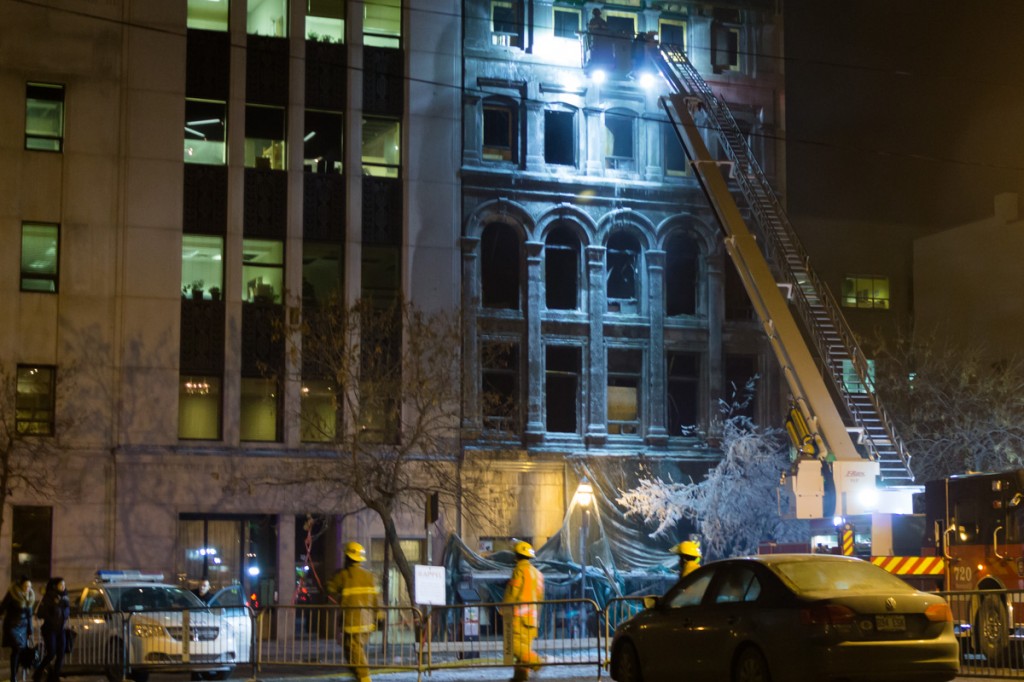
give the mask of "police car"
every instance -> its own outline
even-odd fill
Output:
[[[251,628],[241,628],[219,608],[211,608],[190,591],[164,582],[161,574],[144,574],[137,571],[99,571],[93,584],[71,593],[71,627],[77,634],[74,649],[65,660],[65,673],[74,674],[102,672],[113,680],[121,681],[125,673],[136,682],[147,682],[151,672],[190,672],[194,678],[222,680],[230,676],[237,664],[248,662],[250,648]]]

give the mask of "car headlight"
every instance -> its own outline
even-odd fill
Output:
[[[134,635],[141,638],[158,637],[165,637],[166,635],[164,628],[158,625],[137,623],[133,625],[133,631]]]

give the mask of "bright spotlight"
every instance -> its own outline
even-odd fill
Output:
[[[605,71],[601,69],[597,69],[592,72],[591,77],[595,84],[600,85],[604,83],[607,77],[607,75]]]
[[[253,565],[248,568],[248,574],[252,577],[256,577],[260,574],[260,570],[258,566]]]
[[[639,80],[641,87],[648,90],[654,87],[655,81],[654,75],[648,72],[641,73],[641,75]]]
[[[876,488],[871,487],[863,490],[858,494],[858,499],[862,507],[862,508],[870,510],[877,508],[879,496]]]

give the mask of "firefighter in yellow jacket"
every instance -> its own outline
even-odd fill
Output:
[[[506,614],[506,618],[511,615],[511,620],[506,620],[505,626],[511,629],[511,653],[517,664],[514,668],[513,682],[523,682],[529,678],[530,671],[539,669],[541,658],[531,647],[537,635],[539,622],[538,613],[538,603],[516,603],[519,602],[541,602],[544,598],[544,578],[540,571],[530,562],[536,556],[533,548],[528,542],[520,541],[515,545],[514,550],[518,559],[505,591],[503,601],[516,604]]]
[[[328,583],[328,592],[335,597],[342,608],[339,617],[339,638],[343,646],[346,658],[358,682],[370,682],[366,650],[369,634],[375,630],[380,606],[380,591],[372,574],[360,565],[367,559],[365,549],[358,543],[350,542],[345,546],[345,567],[334,575]]]
[[[672,547],[670,551],[679,556],[679,566],[680,578],[685,577],[690,573],[699,568],[702,555],[699,544],[691,540],[686,540]]]

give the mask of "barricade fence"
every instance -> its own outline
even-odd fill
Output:
[[[954,626],[960,643],[961,661],[961,674],[966,676],[1008,679],[1024,679],[1024,591],[1002,590],[976,590],[972,591],[940,592],[949,604],[953,614]]]

